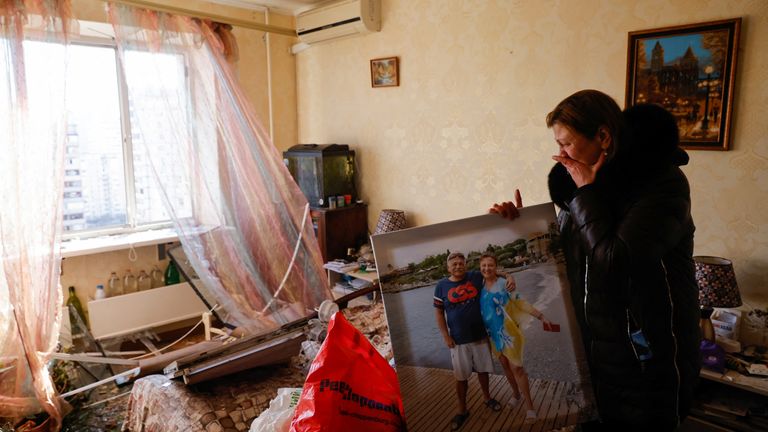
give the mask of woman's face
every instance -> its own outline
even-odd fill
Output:
[[[559,147],[559,156],[566,156],[583,164],[590,166],[596,163],[603,149],[605,142],[601,142],[600,137],[605,135],[604,131],[600,130],[595,138],[590,139],[585,136],[556,121],[553,126],[554,137]]]
[[[486,258],[481,259],[480,264],[480,271],[483,276],[487,279],[496,279],[496,271],[497,265],[494,259],[486,257]]]

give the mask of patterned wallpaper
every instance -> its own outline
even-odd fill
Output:
[[[686,172],[692,185],[697,254],[722,256],[734,260],[737,277],[747,300],[764,303],[768,276],[768,123],[764,120],[768,102],[768,2],[761,0],[622,0],[568,0],[552,1],[504,0],[383,0],[382,32],[313,47],[296,56],[299,143],[349,143],[358,153],[361,193],[370,206],[369,226],[374,226],[380,208],[406,209],[411,227],[484,213],[492,202],[511,199],[514,188],[521,188],[525,204],[549,201],[545,178],[557,148],[544,122],[545,115],[565,96],[584,88],[602,89],[623,104],[625,84],[627,31],[737,17],[744,17],[735,98],[732,152],[693,151]],[[392,88],[370,88],[369,59],[399,55],[401,63],[401,86]]]

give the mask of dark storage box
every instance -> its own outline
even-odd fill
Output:
[[[350,150],[348,145],[332,144],[323,145],[313,144],[301,144],[292,147],[283,153],[285,164],[307,199],[311,207],[327,207],[330,196],[352,195],[352,202],[356,201],[355,176],[355,152]]]

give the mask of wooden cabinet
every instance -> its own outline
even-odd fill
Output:
[[[311,216],[324,262],[339,258],[347,257],[347,248],[358,248],[363,244],[368,243],[367,205],[359,204],[352,206],[333,209],[317,208],[311,209]]]

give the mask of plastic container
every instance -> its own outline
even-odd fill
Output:
[[[132,274],[130,269],[128,269],[123,279],[124,291],[125,294],[134,293],[138,291],[138,284],[135,276]]]
[[[143,270],[141,270],[138,276],[137,280],[138,290],[141,291],[146,291],[152,288],[152,281],[150,276]]]
[[[104,285],[100,284],[96,286],[96,291],[94,297],[95,300],[99,300],[107,298],[107,293],[105,292]]]
[[[122,281],[119,276],[117,276],[116,272],[112,272],[109,278],[107,285],[108,289],[106,293],[108,297],[112,297],[117,296],[124,294],[123,285]]]
[[[165,285],[163,273],[157,265],[155,265],[150,273],[151,281],[151,287],[154,288],[160,287]]]

